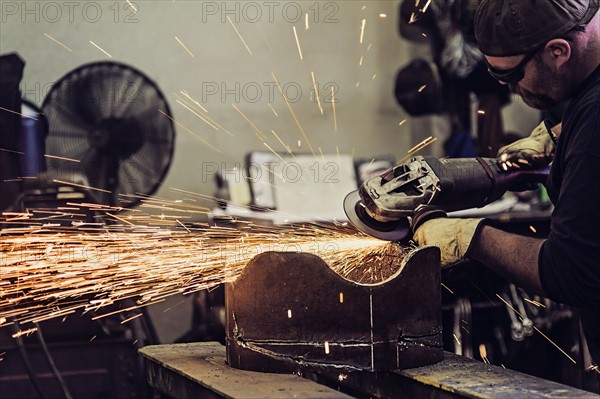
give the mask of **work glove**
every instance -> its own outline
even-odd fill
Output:
[[[499,165],[505,170],[511,170],[523,168],[538,168],[547,166],[553,159],[555,147],[552,137],[553,133],[549,132],[544,122],[542,122],[536,127],[528,137],[523,138],[499,149],[497,156]]]
[[[473,239],[478,231],[485,223],[485,219],[477,218],[448,218],[446,213],[442,210],[436,207],[429,205],[421,205],[416,210],[412,219],[413,239],[420,246],[430,245],[438,247],[441,252],[441,264],[442,268],[448,267],[456,264],[464,260],[469,254]]]

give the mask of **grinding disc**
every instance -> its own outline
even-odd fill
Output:
[[[379,239],[390,241],[400,241],[407,237],[411,231],[407,217],[396,221],[386,222],[377,221],[368,214],[363,204],[358,191],[352,191],[344,198],[344,210],[350,222],[359,230],[369,235]]]

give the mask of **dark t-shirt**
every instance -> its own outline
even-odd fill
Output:
[[[580,90],[566,109],[561,132],[547,185],[549,195],[555,206],[551,221],[552,228],[548,239],[542,246],[539,259],[539,270],[542,286],[551,299],[582,308],[582,321],[595,362],[600,362],[600,65],[583,83]]]

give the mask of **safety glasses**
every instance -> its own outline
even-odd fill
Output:
[[[510,84],[514,84],[522,80],[525,74],[524,68],[527,63],[532,59],[539,50],[539,48],[527,54],[520,63],[516,66],[510,69],[498,69],[491,66],[487,60],[485,60],[488,68],[488,71],[492,77],[502,82]]]

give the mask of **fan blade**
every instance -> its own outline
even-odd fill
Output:
[[[42,108],[48,116],[49,128],[47,146],[49,154],[80,160],[80,164],[74,162],[71,169],[87,178],[89,186],[114,192],[109,194],[96,191],[92,193],[104,203],[116,204],[118,193],[138,192],[149,196],[157,190],[169,167],[173,154],[175,131],[168,104],[156,84],[139,71],[126,65],[113,62],[99,62],[82,66],[68,73],[55,84],[47,95]],[[131,203],[139,202],[139,198],[134,198]]]

